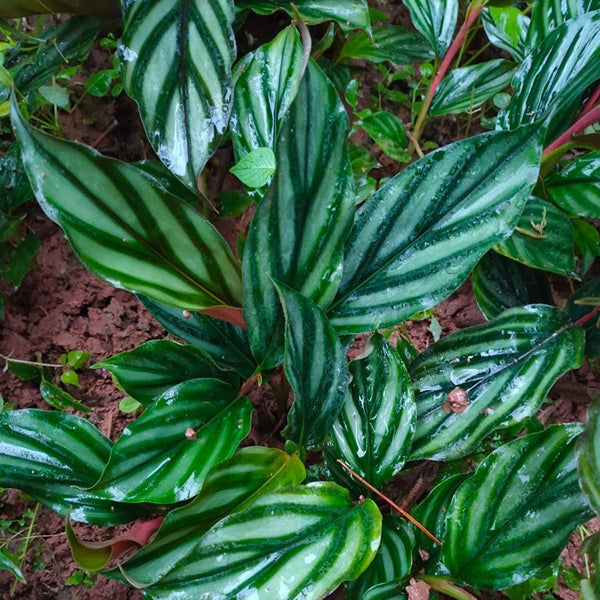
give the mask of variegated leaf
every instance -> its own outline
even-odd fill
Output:
[[[59,13],[73,13],[90,14],[105,17],[111,17],[113,18],[121,16],[121,7],[118,0],[31,0],[3,0],[0,9],[0,17],[5,18],[10,18],[27,16],[31,15],[56,12]]]
[[[451,44],[456,24],[458,13],[458,0],[402,0],[410,12],[411,20],[416,29],[424,36],[435,51],[437,57],[442,58]]]
[[[568,298],[564,308],[565,311],[573,321],[583,318],[595,308],[600,302],[600,278],[595,278],[590,281],[580,288]],[[592,358],[600,356],[600,328],[598,324],[600,317],[597,316],[586,321],[583,326],[585,331],[586,343],[585,352],[586,356]]]
[[[514,6],[486,6],[481,13],[483,26],[486,34],[491,43],[501,49],[511,54],[518,63],[522,62],[527,52],[525,42],[530,22],[529,17],[525,16],[521,10]]]
[[[579,452],[578,461],[578,468],[582,490],[583,490],[590,506],[597,514],[600,514],[600,404],[597,402],[590,407],[588,414],[588,423],[585,431],[579,441],[578,448]]]

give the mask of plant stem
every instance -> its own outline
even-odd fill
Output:
[[[544,150],[543,155],[544,156],[552,152],[561,146],[569,142],[572,136],[581,132],[591,125],[599,121],[600,121],[600,105],[590,110],[586,113],[581,115],[574,124],[550,145]]]
[[[247,394],[254,384],[259,378],[262,375],[259,373],[254,375],[243,384],[240,388],[238,392],[238,396],[243,396]]]
[[[27,553],[29,549],[29,543],[32,538],[32,535],[40,504],[37,502],[32,516],[30,522],[26,538],[25,539],[25,545],[19,559],[19,567],[21,569]],[[10,597],[13,597],[19,580],[15,580],[11,589],[10,593]]]
[[[582,326],[590,320],[600,312],[600,305],[598,306],[597,306],[591,311],[587,314],[580,318],[576,323],[581,326]]]
[[[588,100],[584,106],[583,110],[581,111],[580,116],[584,115],[591,111],[600,98],[600,83]]]
[[[35,366],[41,367],[58,368],[64,368],[66,365],[40,362],[24,360],[20,359],[15,359],[4,355],[0,355],[0,358],[4,359],[6,362],[10,362]]]
[[[414,130],[412,135],[417,142],[420,140],[425,119],[434,96],[441,81],[448,70],[456,54],[465,42],[466,36],[471,26],[479,16],[483,8],[483,4],[472,8],[467,13],[465,20],[452,44],[445,55],[435,76],[428,90],[427,94],[416,122]]]
[[[454,584],[445,578],[432,575],[423,574],[418,576],[418,578],[426,583],[434,590],[457,600],[477,600],[477,598],[462,588]]]

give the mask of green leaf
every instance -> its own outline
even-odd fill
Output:
[[[375,63],[388,61],[393,63],[406,65],[417,61],[428,60],[434,57],[434,53],[431,47],[421,35],[396,25],[373,26],[371,36],[364,32],[358,32],[347,40],[340,53],[339,60],[355,59],[360,60],[365,59]]]
[[[83,404],[72,396],[67,392],[59,387],[44,379],[40,382],[40,392],[44,400],[51,406],[60,410],[65,410],[68,408],[83,412],[89,412],[92,410]]]
[[[34,363],[29,363],[26,361],[13,361],[9,359],[6,359],[6,369],[22,381],[26,381],[39,380],[42,375],[42,368]]]
[[[512,600],[530,600],[533,594],[537,592],[545,592],[552,591],[556,588],[558,579],[558,561],[556,561],[540,571],[533,577],[517,585],[508,588],[503,592]]]
[[[596,227],[590,223],[582,219],[574,219],[572,222],[575,243],[581,257],[579,263],[578,272],[583,276],[588,272],[597,257],[600,256],[600,233]]]
[[[477,108],[493,96],[507,87],[510,83],[516,68],[514,63],[501,59],[496,59],[490,61],[452,70],[441,82],[435,94],[429,111],[430,115],[458,114]]]
[[[243,156],[235,165],[231,167],[230,172],[234,175],[245,185],[250,188],[260,188],[267,184],[270,180],[276,169],[276,159],[273,150],[268,147],[261,147],[253,150]]]
[[[317,65],[311,61],[302,82],[296,99],[289,111],[276,146],[277,170],[265,198],[255,213],[249,232],[243,259],[244,299],[244,316],[253,353],[262,368],[270,368],[280,363],[282,355],[282,313],[271,277],[291,286],[323,308],[327,307],[335,295],[341,278],[343,245],[354,216],[354,199],[352,195],[352,175],[345,142],[348,132],[347,115],[334,87]]]
[[[578,157],[568,163],[565,168],[545,179],[544,186],[550,198],[568,213],[585,217],[600,218],[600,152],[592,152],[586,155]]]
[[[0,9],[0,17],[18,17],[44,13],[54,12],[94,14],[105,17],[118,17],[121,13],[119,0],[103,0],[101,3],[96,0],[45,0],[41,3],[40,0],[4,0]]]
[[[249,347],[248,338],[246,331],[236,326],[216,318],[194,312],[188,312],[160,303],[140,294],[139,297],[143,304],[166,330],[183,340],[201,349],[214,359],[217,364],[235,371],[244,377],[249,378],[255,371],[256,365]]]
[[[120,353],[95,364],[93,368],[105,368],[116,378],[123,389],[131,396],[146,406],[150,404],[160,395],[177,385],[192,379],[210,378],[219,380],[233,387],[239,384],[239,378],[232,373],[221,370],[209,359],[203,351],[191,345],[182,345],[166,340],[151,340],[129,351]]]
[[[380,147],[383,152],[391,158],[399,162],[410,162],[410,156],[406,151],[408,143],[404,125],[395,115],[387,111],[381,111],[367,115],[361,118],[360,125],[374,142]]]
[[[2,547],[0,550],[0,571],[4,570],[8,570],[14,578],[23,583],[26,583],[26,581],[21,570],[19,566],[15,561],[9,554],[8,548]]]
[[[541,130],[523,128],[509,133],[488,133],[461,141],[433,152],[405,169],[389,181],[364,203],[358,211],[354,227],[346,244],[343,276],[337,298],[328,313],[339,333],[357,333],[393,325],[440,302],[458,288],[484,253],[511,233],[537,176],[541,144]]]
[[[120,49],[124,89],[138,104],[141,116],[149,138],[160,160],[192,190],[196,191],[198,178],[208,159],[221,142],[228,126],[233,98],[233,85],[231,68],[236,55],[235,39],[233,33],[234,8],[232,0],[176,0],[133,0],[123,4],[124,26]]]
[[[530,23],[530,19],[524,15],[518,8],[511,6],[486,6],[482,12],[482,20],[485,32],[490,42],[499,48],[508,52],[518,62],[522,62],[526,54],[525,41]]]
[[[513,80],[514,94],[507,108],[498,115],[497,129],[513,129],[525,123],[541,122],[548,126],[546,140],[552,141],[565,131],[579,110],[582,94],[597,78],[596,66],[600,60],[600,10],[565,23],[550,33],[525,59],[517,71]]]
[[[521,308],[510,309],[488,323],[466,329],[446,337],[423,352],[409,366],[418,412],[416,432],[411,459],[448,460],[461,457],[475,450],[482,439],[494,430],[519,422],[536,412],[556,380],[567,371],[581,366],[583,358],[584,331],[568,319],[565,314],[552,307],[543,305],[532,305]],[[458,387],[465,392],[467,405],[462,412],[453,412],[448,405],[448,395]]]
[[[200,494],[187,505],[169,512],[153,540],[117,569],[110,571],[107,575],[124,582],[131,581],[144,585],[155,583],[193,552],[203,535],[217,522],[228,515],[243,509],[261,495],[282,487],[299,485],[305,479],[305,470],[299,458],[273,448],[251,447],[243,449],[213,470],[207,479]]]
[[[64,384],[72,385],[80,388],[81,387],[78,374],[72,370],[65,370],[60,376],[60,381]]]
[[[349,366],[351,382],[343,409],[332,429],[331,449],[335,457],[341,459],[378,489],[386,485],[401,469],[409,455],[416,424],[416,408],[407,370],[399,354],[381,335],[375,334],[369,341],[366,349],[371,351],[367,357],[352,361]]]
[[[66,364],[74,369],[81,369],[87,364],[91,357],[90,353],[80,350],[68,351]]]
[[[145,589],[145,595],[151,600],[183,600],[214,596],[227,600],[239,599],[251,594],[259,598],[271,598],[275,590],[279,597],[317,600],[324,597],[343,581],[356,578],[370,563],[378,549],[381,532],[381,515],[373,500],[368,500],[357,504],[351,501],[348,491],[332,483],[317,483],[295,488],[289,488],[259,496],[249,507],[220,521],[203,537],[190,555],[154,586]]]
[[[55,82],[50,85],[40,86],[38,89],[39,94],[49,103],[63,109],[70,110],[70,100],[69,91]]]
[[[507,309],[532,304],[553,304],[552,292],[546,275],[539,270],[529,268],[522,264],[504,257],[495,252],[488,252],[479,262],[473,271],[472,276],[473,291],[479,308],[487,320],[493,319]]]
[[[253,199],[250,192],[243,190],[229,190],[222,192],[214,199],[219,208],[219,218],[222,219],[241,216],[253,203]]]
[[[355,581],[348,586],[348,600],[375,600],[384,585],[387,593],[391,585],[396,585],[399,590],[403,590],[402,582],[410,573],[412,565],[412,553],[415,542],[415,536],[410,526],[400,517],[393,515],[385,515],[383,519],[381,541],[379,549],[373,561],[364,573]],[[390,595],[383,595],[381,599],[390,600]]]
[[[576,321],[589,313],[594,309],[594,305],[600,304],[600,278],[595,278],[580,288],[567,299],[564,309],[571,320]],[[592,358],[600,356],[600,329],[598,326],[598,318],[592,318],[583,325],[585,332],[586,343],[585,348],[585,355]],[[591,303],[579,304],[580,301],[587,299],[595,299]]]
[[[452,41],[458,14],[458,0],[402,0],[410,13],[412,24],[425,38],[434,50],[437,57],[442,58],[446,53]]]
[[[170,172],[166,166],[161,162],[157,160],[144,160],[132,164],[152,177],[157,185],[166,192],[183,200],[195,208],[199,201],[199,192],[194,193],[189,188]]]
[[[110,499],[131,503],[146,502],[165,504],[188,500],[199,492],[209,472],[218,464],[231,456],[242,439],[249,433],[252,407],[248,399],[235,396],[235,390],[221,381],[212,379],[198,379],[188,381],[168,390],[154,401],[137,420],[127,426],[115,444],[102,476],[92,490]]]
[[[278,289],[285,316],[285,372],[294,394],[294,402],[288,414],[287,426],[281,434],[287,439],[294,441],[300,446],[310,447],[321,443],[332,427],[343,407],[348,381],[348,371],[344,349],[334,330],[322,312],[313,302],[284,285],[278,282]]]
[[[5,278],[11,282],[15,289],[21,285],[23,279],[31,267],[40,244],[39,239],[32,233],[28,233],[22,241],[17,246],[7,243],[0,244],[0,277]]]
[[[63,228],[76,253],[91,271],[116,286],[150,295],[157,300],[187,309],[206,308],[217,305],[239,305],[241,290],[239,268],[228,245],[208,221],[183,201],[163,191],[152,178],[133,166],[100,155],[90,148],[51,137],[27,125],[13,102],[11,117],[22,149],[25,168],[39,203],[48,215]]]
[[[64,412],[33,410],[15,410],[0,414],[0,437],[2,444],[0,451],[0,486],[18,488],[65,517],[69,512],[74,520],[105,525],[111,525],[128,522],[137,518],[147,510],[143,505],[131,506],[108,501],[88,490],[98,479],[109,457],[112,443],[86,420]]]
[[[454,497],[447,515],[447,528],[442,549],[443,562],[455,579],[476,587],[502,589],[525,581],[558,557],[573,530],[591,516],[577,480],[575,441],[582,429],[578,423],[550,427],[544,431],[517,439],[497,449],[480,464],[475,474],[460,486]]]
[[[332,20],[336,21],[345,32],[354,29],[363,29],[368,31],[370,27],[369,9],[366,0],[297,0],[293,2],[289,0],[236,0],[236,7],[241,10],[250,9],[259,14],[265,15],[270,14],[281,8],[287,12],[291,17],[295,16],[292,6],[294,4],[305,22],[310,25],[315,25]]]
[[[523,213],[517,224],[517,228],[511,236],[499,244],[496,249],[500,253],[527,266],[576,278],[575,266],[573,227],[569,218],[564,212],[548,202],[532,196],[528,199]]]
[[[33,197],[33,193],[29,184],[27,177],[24,172],[19,144],[15,142],[5,154],[0,159],[0,213],[7,215],[11,215],[13,211]]]
[[[90,76],[85,83],[85,92],[99,98],[106,96],[110,90],[110,88],[115,78],[115,72],[112,70],[106,70],[102,71],[99,71]]]

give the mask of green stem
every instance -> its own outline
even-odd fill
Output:
[[[434,590],[457,600],[477,600],[476,596],[471,594],[462,588],[453,583],[447,579],[437,576],[424,574],[419,576],[419,578],[430,586]]]
[[[29,543],[32,538],[33,530],[36,520],[40,504],[41,503],[36,503],[35,509],[30,522],[26,538],[25,539],[25,545],[18,562],[21,569],[27,553],[29,549]],[[11,589],[10,594],[11,599],[14,595],[15,591],[18,584],[18,580],[15,580]]]
[[[1,358],[8,362],[31,365],[33,366],[55,368],[64,368],[65,365],[40,362],[23,360],[21,359],[15,359],[4,355],[0,355],[0,359]]]

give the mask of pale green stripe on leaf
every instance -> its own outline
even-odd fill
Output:
[[[457,19],[459,5],[457,0],[402,0],[410,12],[411,20],[416,29],[426,38],[434,50],[437,57],[442,58],[446,53],[452,41]]]

